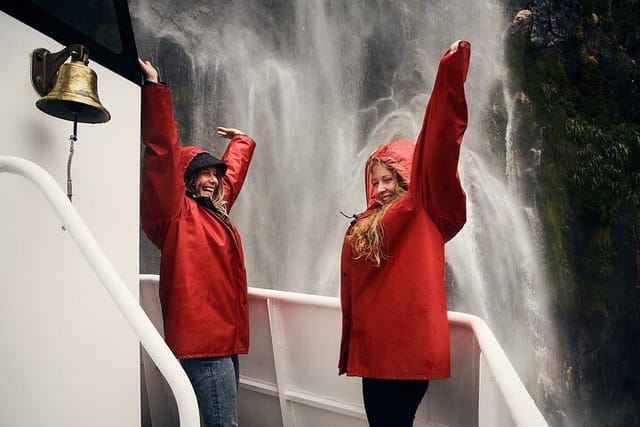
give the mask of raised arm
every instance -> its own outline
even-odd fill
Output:
[[[417,141],[413,161],[411,183],[411,191],[416,203],[420,204],[429,214],[445,241],[450,240],[462,227],[466,221],[466,195],[461,185],[457,169],[460,149],[468,118],[464,88],[470,59],[470,43],[466,41],[458,41],[453,44],[442,57]]]
[[[149,62],[140,60],[140,67],[146,82],[152,83],[143,85],[141,103],[141,128],[142,140],[145,146],[142,169],[141,217],[144,231],[156,245],[160,244],[163,238],[164,228],[168,220],[177,215],[181,206],[180,201],[184,194],[184,185],[181,172],[179,140],[171,103],[170,88],[163,84],[153,84],[158,82],[158,73]]]
[[[255,148],[255,142],[243,132],[237,129],[232,128],[218,127],[217,130],[218,135],[231,140],[224,153],[222,159],[228,166],[223,182],[225,193],[224,197],[227,203],[227,209],[230,210],[238,196],[241,189],[244,183]]]

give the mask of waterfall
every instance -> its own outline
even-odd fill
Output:
[[[182,142],[201,145],[220,155],[226,142],[215,138],[216,125],[241,128],[255,138],[258,147],[240,198],[231,213],[242,234],[250,286],[336,296],[339,291],[339,252],[349,220],[339,213],[356,214],[365,208],[363,162],[377,145],[397,138],[416,139],[439,59],[453,41],[464,38],[472,43],[472,58],[466,86],[470,121],[464,140],[460,163],[461,179],[468,196],[468,224],[446,247],[450,309],[476,314],[488,323],[536,400],[553,396],[555,336],[549,313],[535,208],[526,207],[509,172],[512,168],[511,133],[507,128],[507,170],[497,170],[488,146],[484,123],[490,90],[503,79],[501,37],[505,27],[499,7],[492,1],[445,0],[405,1],[388,0],[318,1],[301,0],[165,1],[136,0],[131,7],[141,57],[152,59],[172,87]]]

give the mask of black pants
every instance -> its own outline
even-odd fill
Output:
[[[427,390],[429,382],[428,380],[393,380],[362,378],[362,385],[365,410],[370,427],[412,427],[416,411]]]

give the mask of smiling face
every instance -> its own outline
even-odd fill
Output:
[[[370,178],[376,199],[383,205],[385,205],[395,200],[399,194],[399,183],[396,176],[390,168],[380,162],[374,162],[371,167]]]
[[[198,196],[202,196],[212,198],[216,192],[220,184],[218,176],[218,170],[214,167],[206,167],[198,171],[192,186],[192,191]]]

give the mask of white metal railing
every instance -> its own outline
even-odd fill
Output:
[[[471,329],[477,341],[481,354],[481,367],[488,368],[488,373],[481,372],[480,386],[479,395],[479,426],[492,427],[498,425],[492,413],[495,409],[487,406],[492,406],[496,403],[484,397],[484,392],[491,382],[495,381],[500,396],[504,401],[515,426],[522,427],[548,427],[548,424],[518,375],[501,346],[485,322],[478,317],[469,314],[449,311],[448,316],[450,325],[456,324]]]
[[[241,359],[241,388],[245,393],[240,400],[240,420],[244,426],[281,425],[285,427],[299,425],[307,426],[326,425],[325,419],[340,420],[336,425],[366,426],[359,383],[352,378],[338,377],[336,368],[340,329],[340,303],[338,298],[250,287],[249,296],[251,331],[251,351]],[[493,334],[483,320],[473,315],[449,311],[448,316],[452,339],[452,379],[433,382],[416,416],[415,426],[548,427],[547,423]],[[152,286],[157,298],[158,275],[141,275],[141,288]],[[320,422],[312,416],[319,411],[325,414]],[[141,301],[147,310],[154,301]]]
[[[179,412],[180,425],[184,427],[200,427],[200,420],[196,397],[188,378],[162,337],[147,316],[101,248],[93,235],[67,197],[57,183],[43,168],[32,162],[22,158],[10,156],[0,156],[0,173],[11,173],[25,177],[33,183],[47,199],[80,250],[138,337],[140,341],[166,379],[174,394]]]
[[[469,314],[449,311],[448,315],[450,327],[454,330],[460,329],[472,332],[477,350],[477,354],[470,345],[458,347],[452,343],[452,352],[472,354],[478,369],[477,373],[454,358],[452,369],[461,371],[468,375],[478,375],[478,388],[470,395],[478,400],[471,407],[477,404],[477,425],[481,427],[509,426],[520,427],[548,427],[546,421],[492,332],[482,319]],[[321,308],[333,308],[336,317],[340,317],[339,298],[327,297],[265,289],[250,288],[250,304],[258,299],[263,300],[268,308],[270,322],[275,323],[271,327],[271,333],[274,344],[273,352],[290,346],[281,329],[289,328],[283,322],[290,324],[302,319],[291,313],[284,305],[298,305]],[[285,379],[285,387],[279,387],[283,420],[287,417],[286,411],[292,411],[285,402],[296,401],[295,396],[302,393],[293,390],[290,371],[277,376]],[[450,398],[465,407],[464,398],[464,387],[457,389],[453,386],[448,392]],[[447,421],[455,421],[442,419],[442,414],[426,415],[427,425],[431,425],[428,420],[442,422],[448,425]],[[309,395],[307,406],[321,406],[323,399]],[[344,403],[333,401],[333,411],[347,414]],[[433,394],[444,392],[438,382],[433,382]],[[275,354],[274,359],[277,373],[280,364],[279,360],[287,359]],[[426,422],[417,416],[416,425]],[[314,325],[311,329],[319,329],[321,325]],[[429,406],[441,405],[440,401]],[[283,424],[295,425],[295,422]],[[287,370],[286,366],[279,369]],[[434,396],[428,395],[427,400]]]

